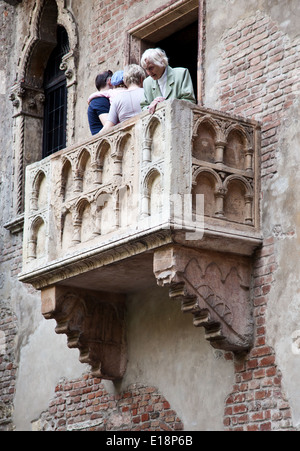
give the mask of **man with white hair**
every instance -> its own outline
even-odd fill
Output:
[[[188,69],[184,68],[172,68],[169,66],[168,59],[165,52],[162,49],[156,48],[146,50],[142,56],[141,65],[149,76],[144,82],[144,98],[141,103],[142,109],[148,108],[152,115],[155,111],[158,103],[167,100],[180,99],[196,103],[192,81]]]

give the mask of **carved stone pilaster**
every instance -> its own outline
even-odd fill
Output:
[[[67,335],[69,348],[78,348],[80,352],[80,362],[90,364],[93,376],[111,380],[116,380],[122,378],[125,372],[127,360],[125,332],[125,306],[123,296],[109,293],[101,293],[59,286],[55,286],[42,291],[42,313],[46,319],[55,319],[57,323],[56,333]]]
[[[206,333],[206,338],[214,348],[235,352],[247,350],[252,346],[253,332],[250,297],[250,285],[251,265],[249,260],[243,257],[232,256],[228,254],[222,254],[193,250],[180,247],[171,246],[155,252],[154,257],[154,273],[160,286],[169,285],[170,289],[170,298],[180,300],[183,312],[193,313],[194,318],[193,322],[196,327],[204,326]]]

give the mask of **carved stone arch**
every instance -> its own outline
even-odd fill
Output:
[[[29,19],[30,27],[28,35],[27,35],[20,59],[19,59],[17,76],[19,80],[24,80],[26,84],[31,85],[29,78],[31,73],[31,61],[38,61],[38,58],[36,58],[37,52],[42,53],[42,51],[47,51],[46,55],[42,55],[42,63],[49,56],[56,43],[56,30],[54,31],[55,26],[57,22],[58,9],[55,0],[43,0],[39,2],[35,2]],[[35,77],[41,88],[42,83],[41,79],[43,75],[42,67],[36,67],[40,76],[41,77]],[[48,34],[43,32],[43,25],[48,23],[47,30]],[[41,42],[43,37],[44,37],[45,42]]]
[[[64,251],[70,248],[71,244],[72,246],[74,227],[74,223],[72,211],[71,207],[68,205],[62,210],[61,219],[61,232],[60,237],[61,249]]]
[[[35,217],[32,222],[30,226],[29,234],[28,247],[28,254],[27,256],[28,260],[35,260],[43,254],[45,247],[45,222],[43,217],[40,215]]]
[[[247,131],[239,124],[234,124],[227,129],[226,134],[226,145],[224,151],[224,164],[227,166],[243,170],[248,169],[252,169],[252,158],[249,162],[249,156],[251,156],[253,152],[252,147],[252,140]]]
[[[70,52],[76,52],[76,56],[77,58],[78,46],[78,31],[76,21],[72,13],[68,8],[66,0],[56,0],[57,5],[58,9],[58,24],[65,28],[69,36]]]
[[[230,134],[234,131],[236,131],[240,133],[243,137],[245,141],[245,145],[249,146],[247,147],[252,147],[253,145],[253,139],[249,133],[247,129],[240,124],[239,123],[235,123],[228,127],[225,133],[225,140],[227,141]]]
[[[204,212],[205,216],[214,217],[212,216],[222,217],[224,216],[223,211],[223,201],[225,192],[223,188],[223,184],[221,179],[217,172],[210,168],[199,167],[194,173],[193,176],[192,199],[193,205],[193,212],[196,207],[196,195],[204,195]]]
[[[91,214],[91,204],[90,200],[86,197],[81,197],[75,205],[74,210],[74,216],[73,220],[74,226],[74,230],[73,243],[79,243],[87,241],[92,238],[91,221],[90,222]]]
[[[121,186],[117,189],[116,194],[117,198],[116,199],[117,204],[116,205],[117,215],[118,213],[117,223],[118,227],[125,227],[135,222],[136,218],[133,218],[134,208],[133,202],[136,200],[132,198],[133,192],[133,187],[131,183],[129,183]]]
[[[133,133],[129,131],[123,133],[118,136],[115,145],[115,153],[112,155],[114,160],[114,174],[115,178],[119,178],[120,183],[125,183],[125,178],[131,178],[132,174],[134,170],[134,152]]]
[[[112,180],[113,172],[113,168],[112,149],[112,145],[110,141],[104,138],[100,143],[97,149],[96,148],[95,161],[96,183],[99,184],[104,184]]]
[[[223,137],[223,133],[220,128],[218,124],[214,119],[214,118],[209,115],[206,115],[199,118],[198,119],[195,123],[193,129],[193,139],[195,139],[196,138],[198,134],[198,130],[201,125],[206,124],[211,127],[214,131],[217,139],[221,139]]]
[[[120,133],[118,137],[117,137],[115,154],[116,158],[121,159],[123,158],[124,149],[124,145],[126,145],[126,143],[132,139],[133,135],[134,134],[130,131],[128,131],[123,134],[124,133]]]
[[[87,206],[90,206],[90,202],[88,198],[84,196],[79,199],[75,205],[75,217],[79,219],[82,219],[82,216]]]
[[[193,134],[193,148],[192,153],[193,157],[199,160],[213,163],[217,162],[221,162],[220,157],[217,150],[219,146],[223,144],[224,139],[221,131],[218,125],[214,119],[210,117],[205,116],[205,117],[198,119],[194,127]]]
[[[29,34],[25,40],[25,44],[18,65],[18,80],[25,80],[25,85],[40,88],[42,84],[43,73],[47,62],[47,54],[49,56],[56,44],[56,25],[60,25],[64,27],[68,35],[70,47],[70,53],[76,61],[74,68],[77,66],[78,48],[78,33],[76,23],[74,17],[65,4],[65,0],[42,0],[39,2],[35,2],[29,22],[30,24]],[[37,71],[31,81],[32,70]],[[34,67],[31,68],[31,62],[35,62]],[[40,61],[41,67],[37,66]]]
[[[61,179],[61,194],[63,201],[65,201],[70,197],[72,196],[73,191],[74,177],[74,173],[72,161],[68,158],[63,156],[62,160]]]
[[[32,210],[38,210],[42,208],[46,204],[46,200],[45,198],[46,192],[41,188],[46,185],[45,184],[46,180],[46,175],[44,171],[40,170],[39,170],[35,176],[33,181],[31,195],[30,201]]]
[[[142,217],[150,216],[154,214],[158,214],[161,212],[162,204],[162,174],[157,167],[152,167],[148,172],[144,178],[142,188],[143,193],[142,196]]]
[[[233,180],[237,180],[238,181],[245,186],[245,194],[250,196],[253,195],[253,190],[250,183],[248,181],[245,177],[235,174],[233,174],[228,177],[225,180],[223,184],[225,189],[228,190],[228,186]]]
[[[148,122],[145,127],[145,131],[144,135],[145,137],[143,143],[143,163],[147,163],[156,160],[162,156],[162,152],[160,152],[160,143],[164,141],[164,135],[163,124],[161,119],[158,115],[154,114],[150,118]]]
[[[224,182],[224,187],[226,191],[224,202],[224,214],[227,219],[235,222],[244,223],[249,225],[253,225],[254,221],[253,212],[253,201],[254,195],[253,190],[250,184],[244,177],[237,175],[230,175]]]
[[[62,59],[61,69],[65,72],[67,82],[68,100],[67,129],[67,145],[71,145],[74,144],[75,127],[75,108],[77,93],[77,76],[79,53],[79,42],[77,26],[75,19],[72,13],[68,8],[66,0],[56,0],[58,8],[58,14],[57,23],[64,27],[68,35],[70,50]]]
[[[118,205],[117,194],[112,192],[112,190],[107,188],[101,189],[96,193],[95,198],[95,218],[94,222],[95,224],[94,235],[102,235],[118,228],[118,220],[119,222],[118,213]]]
[[[80,192],[84,191],[93,184],[92,176],[92,171],[90,170],[92,165],[92,158],[89,148],[83,147],[79,153],[78,158],[76,162],[75,177],[75,192]]]
[[[217,172],[210,168],[204,167],[198,167],[194,172],[192,177],[192,181],[193,185],[196,183],[198,177],[201,173],[206,172],[210,174],[215,179],[216,185],[216,189],[221,188],[223,184],[221,178]]]
[[[160,171],[157,167],[152,167],[147,173],[144,178],[143,185],[143,189],[146,190],[148,189],[150,185],[157,176],[162,177],[162,175]]]
[[[68,103],[67,126],[67,145],[73,144],[75,126],[76,74],[77,68],[78,36],[74,19],[64,0],[42,0],[34,3],[28,20],[29,26],[28,33],[21,53],[18,59],[18,64],[16,82],[11,89],[10,97],[14,108],[14,134],[20,138],[14,142],[14,150],[16,166],[14,183],[16,188],[13,192],[13,216],[22,215],[24,210],[24,193],[25,165],[33,163],[42,159],[44,110],[45,97],[43,88],[44,74],[49,58],[57,43],[57,25],[63,26],[66,30],[71,47],[70,52],[64,57],[62,70],[65,71],[67,81]]]

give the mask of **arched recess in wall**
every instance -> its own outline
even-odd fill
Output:
[[[13,232],[17,232],[23,229],[24,192],[25,172],[26,166],[42,159],[43,153],[44,113],[45,105],[44,74],[51,55],[57,45],[58,28],[64,31],[68,41],[68,48],[62,57],[60,68],[64,75],[66,81],[67,97],[66,137],[65,145],[73,144],[76,89],[78,40],[76,26],[73,16],[66,6],[64,0],[43,0],[39,2],[34,2],[30,17],[28,19],[29,27],[17,68],[16,83],[11,89],[10,99],[12,100],[14,108],[14,133],[16,137],[14,144],[15,177],[14,181],[12,221],[6,227]],[[19,225],[16,229],[13,225],[18,221]]]

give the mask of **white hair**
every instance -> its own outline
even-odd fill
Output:
[[[149,62],[158,66],[163,67],[167,67],[168,65],[168,59],[166,54],[165,51],[159,48],[151,49],[149,49],[144,52],[141,59],[141,65],[145,70]]]

